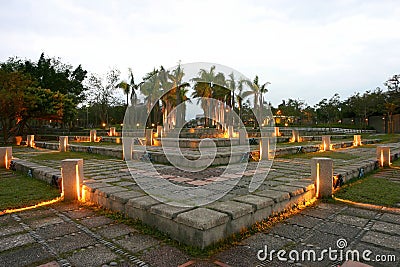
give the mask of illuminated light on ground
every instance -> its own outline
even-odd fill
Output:
[[[229,138],[229,135],[228,131],[225,131],[223,135],[223,138]]]
[[[317,164],[316,173],[317,171],[316,178],[316,197],[319,197],[320,181],[320,165],[318,162]]]
[[[354,137],[353,146],[358,147],[356,146],[361,146],[362,144],[361,139],[361,135],[354,135]]]
[[[81,189],[80,182],[79,171],[79,167],[77,163],[75,167],[76,175],[76,182],[77,198],[79,200],[81,200]]]
[[[5,154],[5,160],[4,165],[7,170],[9,168],[8,159],[8,152],[6,149]]]
[[[11,209],[7,209],[1,212],[0,211],[0,216],[6,214],[10,214],[12,213],[24,211],[34,209],[40,207],[46,206],[60,201],[62,198],[61,196],[54,199],[48,201],[44,201],[34,205],[21,208]]]
[[[338,198],[334,196],[331,197],[336,201],[351,205],[365,208],[370,209],[385,210],[393,212],[400,213],[400,209],[398,208],[382,206],[373,204],[357,202],[349,200]]]

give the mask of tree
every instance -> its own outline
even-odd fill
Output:
[[[148,114],[150,114],[149,119],[147,122],[147,127],[152,127],[152,124],[157,125],[160,121],[160,109],[159,100],[163,93],[163,89],[162,88],[159,74],[160,70],[154,68],[153,71],[148,73],[143,79],[145,81],[140,88],[141,92],[145,97],[146,106]],[[163,73],[164,69],[161,65],[161,70]]]
[[[267,86],[271,83],[267,82],[261,85],[259,83],[259,78],[256,74],[256,76],[253,81],[254,82],[247,81],[248,84],[250,88],[251,89],[243,94],[245,98],[246,97],[253,95],[254,97],[254,106],[255,116],[260,118],[255,120],[254,127],[256,128],[259,120],[262,120],[262,115],[264,114],[261,114],[263,105],[263,94],[268,92]]]
[[[394,131],[393,114],[400,111],[400,78],[400,74],[398,75],[394,75],[385,82],[384,84],[388,89],[387,96],[385,100],[385,109],[387,113],[388,117],[388,133],[393,133]]]
[[[187,89],[185,89],[191,85],[188,83],[182,83],[182,80],[185,74],[179,63],[176,69],[172,70],[172,73],[169,73],[168,76],[169,79],[172,83],[172,87],[174,91],[175,95],[175,107],[178,107],[182,102],[185,103],[188,99],[186,95],[187,91]],[[184,103],[181,109],[180,107],[178,111],[177,109],[176,126],[178,127],[182,127],[185,120],[186,109],[186,105]]]
[[[73,105],[73,107],[64,110],[62,121],[66,124],[71,124],[74,120],[76,112],[74,108],[85,99],[85,93],[87,89],[83,83],[87,75],[87,71],[83,69],[81,65],[75,68],[67,64],[62,63],[59,58],[46,58],[43,52],[38,61],[33,63],[31,60],[22,60],[17,57],[9,58],[6,62],[0,63],[2,70],[9,72],[19,72],[28,76],[33,83],[32,86],[47,89],[54,93],[59,93],[68,98],[68,103]]]
[[[278,108],[280,115],[288,116],[289,117],[293,117],[295,123],[299,122],[302,118],[303,116],[303,112],[305,109],[306,105],[304,101],[289,98],[287,101],[283,100],[282,99],[282,103],[278,105]]]
[[[340,98],[339,94],[336,93],[328,100],[325,98],[318,103],[315,107],[317,115],[319,122],[322,121],[329,124],[329,128],[330,127],[332,122],[337,121],[340,117],[340,111],[339,109],[341,105]]]
[[[244,85],[248,84],[246,79],[240,79],[237,85],[237,91],[238,91],[236,95],[236,100],[238,107],[239,114],[239,118],[243,121],[242,115],[243,111],[243,101],[245,97],[244,93],[245,93],[244,89]]]
[[[19,71],[13,71],[3,65],[0,69],[0,120],[2,127],[4,142],[6,144],[10,137],[17,135],[21,135],[30,120],[52,120],[61,122],[68,119],[65,114],[72,114],[74,105],[72,99],[65,95],[59,92],[54,92],[49,89],[44,89],[35,85],[35,81],[32,80],[30,76]]]
[[[122,81],[116,86],[119,88],[121,88],[126,96],[126,105],[128,108],[129,104],[129,96],[131,92],[131,85],[126,82],[127,81]]]
[[[116,69],[111,69],[106,75],[105,81],[99,76],[95,74],[91,74],[87,85],[89,89],[87,96],[88,102],[93,105],[97,108],[97,113],[102,124],[103,123],[109,124],[109,107],[118,104],[117,98],[115,96],[115,88],[117,88],[119,84],[118,82],[120,74],[120,71]]]
[[[216,66],[211,66],[209,71],[202,69],[198,72],[198,77],[192,79],[195,83],[194,87],[194,91],[191,97],[201,98],[201,106],[204,112],[205,118],[205,125],[210,127],[212,123],[209,118],[215,119],[216,111],[215,113],[214,107],[211,106],[211,100],[212,98],[220,100],[227,92],[225,86],[225,79],[224,74],[220,72],[216,73]]]

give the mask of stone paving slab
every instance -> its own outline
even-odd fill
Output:
[[[118,186],[114,184],[126,179],[126,170],[118,174],[118,170],[123,170],[127,168],[122,161],[114,160],[90,160],[85,163],[85,170],[106,187],[98,187],[95,191],[90,187],[91,183],[86,183],[85,188],[90,201],[96,202],[106,207],[110,207],[123,212],[135,218],[154,222],[165,226],[166,221],[161,220],[169,218],[171,225],[163,229],[170,229],[182,226],[188,235],[192,231],[192,237],[185,240],[191,240],[198,234],[196,226],[208,224],[203,221],[209,219],[212,223],[213,217],[208,218],[203,215],[209,211],[218,211],[205,208],[199,208],[187,211],[178,211],[170,213],[165,213],[152,207],[161,203],[147,196],[135,195],[128,199],[131,187]],[[306,201],[312,197],[315,189],[310,181],[304,181],[308,174],[309,162],[303,159],[299,160],[276,159],[270,173],[274,180],[267,179],[266,183],[255,194],[248,194],[246,182],[241,182],[223,201],[230,201],[234,200],[244,204],[252,205],[254,211],[262,210],[263,213],[253,217],[253,223],[270,215],[272,211],[279,211],[299,202]],[[355,153],[359,158],[352,160],[334,160],[347,175],[356,175],[361,163],[370,168],[375,164],[371,157],[375,157],[375,153],[370,152],[374,149],[358,148],[344,149],[342,153]],[[234,221],[240,217],[233,216],[234,211],[227,210],[222,213],[227,219],[223,222],[225,228],[218,228],[225,236],[229,234],[229,225],[241,223],[245,226],[249,224],[248,220]],[[210,236],[220,225],[211,223],[208,228],[201,231],[210,230]],[[153,176],[157,173],[153,171],[138,170],[139,175],[148,175]],[[250,162],[247,175],[254,169],[255,164]],[[323,211],[313,215],[316,217],[321,216],[325,219]],[[284,184],[277,179],[285,179],[291,184]],[[158,168],[167,169],[170,166],[154,165]],[[128,196],[122,197],[115,195],[127,192]],[[202,246],[214,241],[198,242]],[[268,194],[273,191],[277,193],[270,198]],[[29,167],[40,168],[36,165],[28,163]],[[187,184],[194,179],[181,182]],[[363,212],[366,217],[369,218],[367,212]],[[199,213],[200,209],[208,210]],[[235,171],[228,175],[236,175]],[[176,236],[180,233],[172,231]],[[273,186],[266,185],[273,182]],[[186,218],[180,222],[179,218]],[[165,180],[172,177],[164,177]],[[290,163],[291,169],[287,168]],[[272,205],[271,209],[266,208]],[[369,215],[374,218],[374,214]]]
[[[400,225],[400,213],[390,213],[380,210],[373,211],[339,204],[331,204],[319,203],[316,207],[312,207],[277,224],[263,233],[259,233],[243,240],[235,246],[205,258],[193,258],[181,250],[164,244],[156,238],[141,234],[134,227],[116,223],[111,220],[103,220],[99,227],[96,223],[88,225],[87,220],[97,221],[103,216],[93,215],[93,211],[86,208],[68,204],[58,204],[50,207],[29,211],[29,216],[22,218],[18,214],[28,215],[28,212],[18,213],[13,217],[8,215],[0,216],[0,220],[3,226],[10,226],[16,223],[39,225],[36,221],[51,220],[55,217],[59,217],[63,222],[46,226],[23,234],[11,232],[2,237],[10,241],[0,243],[2,247],[0,254],[0,266],[17,266],[51,264],[56,267],[68,263],[64,266],[187,266],[300,266],[294,262],[281,262],[276,257],[271,261],[258,259],[256,254],[267,246],[269,250],[312,249],[319,251],[327,247],[337,248],[337,240],[342,238],[346,240],[349,248],[362,250],[369,249],[375,254],[396,255],[397,261],[383,264],[373,264],[373,266],[400,266],[400,234],[397,230]],[[325,259],[320,262],[301,262],[301,266],[323,266],[340,265],[344,261],[332,261]],[[197,215],[210,215],[209,210],[204,209],[197,211]],[[359,220],[367,221],[368,227],[354,224]],[[215,218],[222,218],[229,215],[215,211],[212,215],[221,214]],[[312,215],[325,214],[320,218]],[[28,242],[17,243],[21,240],[28,240]],[[32,216],[37,210],[38,216]]]

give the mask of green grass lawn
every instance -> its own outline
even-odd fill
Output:
[[[367,176],[366,178],[354,181],[351,181],[343,186],[336,194],[335,192],[335,197],[352,201],[392,207],[397,207],[400,202],[400,183],[392,181],[389,179],[374,177],[379,171]],[[392,167],[398,169],[400,165],[400,160],[396,160],[392,165]],[[386,167],[385,170],[389,170]]]
[[[335,197],[356,202],[366,203],[385,206],[394,207],[398,203],[400,203],[400,183],[393,182],[387,179],[379,178],[375,178],[372,176],[368,176],[368,177],[346,185],[341,188],[339,192],[335,193]]]
[[[365,139],[382,139],[382,142],[380,143],[391,143],[400,142],[400,134],[371,134],[367,135],[362,135],[362,140]]]
[[[6,209],[11,209],[24,207],[34,205],[44,201],[50,200],[60,196],[59,190],[51,186],[43,181],[32,178],[24,174],[18,172],[14,172],[7,170],[0,170],[0,212]]]
[[[320,141],[303,141],[305,142],[300,142],[294,143],[296,142],[290,142],[276,143],[277,147],[284,147],[299,146],[314,145],[319,144],[322,142]]]
[[[73,158],[77,158],[86,160],[93,159],[115,159],[115,157],[91,153],[79,152],[73,152],[69,151],[67,152],[63,152],[53,151],[55,152],[42,153],[32,156],[32,159],[36,161],[47,160],[61,160]]]
[[[121,143],[119,144],[111,142],[73,142],[75,141],[69,142],[70,145],[87,146],[122,146],[122,137],[121,139]]]
[[[326,151],[322,152],[302,153],[295,154],[291,154],[278,157],[281,158],[292,159],[297,158],[310,159],[314,157],[328,157],[333,159],[350,160],[359,158],[359,157],[348,153],[333,151]]]

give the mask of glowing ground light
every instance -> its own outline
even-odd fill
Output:
[[[9,168],[8,163],[8,152],[6,149],[5,154],[5,161],[4,165],[7,170]]]
[[[317,163],[316,174],[316,196],[319,197],[320,181],[320,163]]]
[[[61,196],[54,199],[48,201],[44,201],[34,205],[26,207],[13,209],[7,209],[3,211],[0,212],[0,216],[7,214],[24,211],[34,209],[40,207],[45,206],[58,202],[63,198]]]
[[[78,164],[75,165],[76,169],[75,167],[76,175],[76,182],[77,198],[79,200],[81,200],[81,193],[79,177],[79,168]]]
[[[380,160],[381,164],[381,167],[385,166],[384,165],[384,159],[383,150],[381,150]]]

